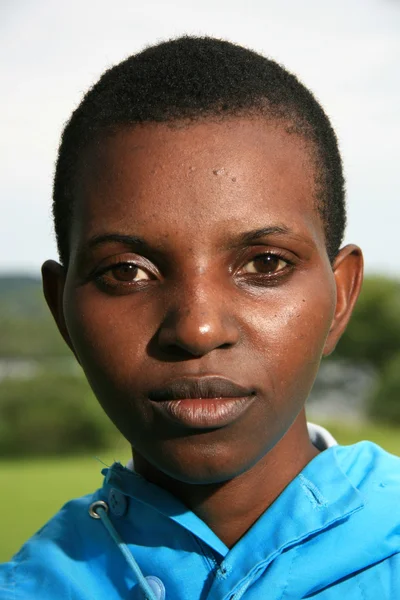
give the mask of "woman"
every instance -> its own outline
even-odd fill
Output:
[[[351,447],[334,446],[327,435],[311,438],[303,409],[323,356],[332,352],[350,317],[362,280],[362,253],[356,245],[341,246],[345,222],[344,183],[337,141],[328,119],[309,91],[281,66],[244,48],[209,38],[181,38],[149,48],[106,72],[73,114],[62,136],[54,183],[54,217],[61,264],[49,261],[42,266],[45,296],[60,331],[77,358],[104,410],[133,447],[134,464],[106,469],[103,489],[68,504],[2,568],[2,598],[81,599],[153,598],[182,599],[346,598],[357,599],[395,598],[400,592],[400,554],[398,506],[400,475],[399,460],[367,441]]]

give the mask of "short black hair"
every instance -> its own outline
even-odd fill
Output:
[[[299,134],[311,141],[317,167],[317,208],[323,220],[328,257],[333,261],[341,245],[346,221],[344,175],[336,136],[327,116],[313,95],[297,78],[278,63],[241,46],[214,38],[185,36],[149,47],[106,71],[99,80],[86,94],[66,125],[61,138],[55,172],[53,192],[53,215],[60,260],[65,267],[68,263],[69,251],[68,239],[73,211],[74,189],[83,149],[101,136],[122,126],[151,122],[197,121],[203,119],[255,115],[281,120],[288,130]]]

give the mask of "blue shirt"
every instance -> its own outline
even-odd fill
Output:
[[[0,566],[0,600],[99,600],[142,599],[144,595],[135,575],[101,520],[92,518],[89,513],[92,502],[105,501],[109,507],[109,518],[158,596],[170,600],[282,600],[310,598],[318,600],[400,600],[400,460],[370,442],[362,442],[350,447],[335,446],[324,451],[311,461],[230,551],[207,525],[173,496],[117,463],[105,471],[104,486],[94,494],[67,503],[20,551],[9,563]]]

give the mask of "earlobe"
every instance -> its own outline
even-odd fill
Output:
[[[52,260],[47,260],[42,267],[42,276],[43,290],[46,301],[58,328],[58,329],[64,340],[71,350],[76,356],[65,322],[63,307],[63,297],[66,273],[64,268],[58,263]]]
[[[333,352],[350,319],[353,309],[361,289],[363,277],[363,258],[362,253],[359,247],[354,245],[347,245],[339,251],[334,263],[333,268],[336,285],[336,305],[335,312],[331,327],[324,348],[323,355],[326,356]]]

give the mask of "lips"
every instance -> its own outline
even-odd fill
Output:
[[[149,399],[158,402],[173,400],[196,399],[241,398],[254,395],[254,390],[242,387],[230,380],[219,377],[204,377],[200,378],[186,378],[178,379],[168,383],[165,387],[155,389],[149,392]]]
[[[255,390],[243,387],[228,379],[212,376],[197,378],[183,378],[172,381],[162,387],[151,390],[148,396],[156,414],[160,417],[174,423],[185,429],[213,429],[223,427],[239,419],[245,413],[256,397]]]

